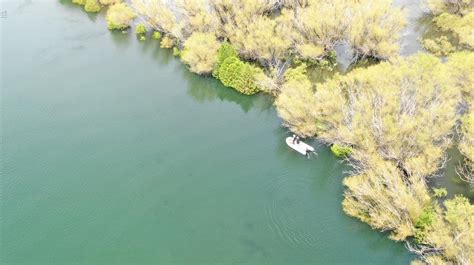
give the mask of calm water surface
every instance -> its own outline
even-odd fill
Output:
[[[1,264],[406,264],[413,258],[404,247],[355,219],[345,216],[341,209],[343,165],[323,147],[318,145],[319,158],[309,160],[289,150],[283,140],[289,133],[282,127],[269,98],[264,96],[246,97],[220,85],[217,81],[191,74],[169,51],[160,49],[155,41],[138,42],[133,34],[109,33],[102,15],[88,15],[65,1],[2,1],[2,10],[8,10],[8,18],[1,20],[2,153],[1,194]]]

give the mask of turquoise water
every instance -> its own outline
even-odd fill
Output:
[[[383,234],[344,214],[341,210],[343,165],[322,146],[315,142],[319,156],[309,160],[288,149],[284,142],[288,132],[282,127],[269,98],[262,95],[248,98],[222,86],[217,81],[192,74],[169,51],[160,49],[155,41],[138,42],[133,34],[109,33],[102,15],[89,15],[65,1],[14,1],[2,3],[2,10],[8,10],[8,17],[1,20],[2,106],[1,264],[406,264],[413,258],[403,245],[391,241]]]

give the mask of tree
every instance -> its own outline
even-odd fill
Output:
[[[447,13],[443,13],[436,17],[434,19],[435,24],[441,29],[445,31],[453,33],[456,37],[459,43],[468,49],[474,49],[474,35],[473,31],[474,19],[474,12],[470,12],[465,15],[461,17],[459,16]]]
[[[106,17],[108,28],[111,30],[121,30],[125,29],[129,27],[131,22],[135,17],[136,16],[132,10],[126,5],[122,3],[117,3],[113,5],[107,10],[107,13]]]
[[[314,113],[321,125],[317,133],[321,138],[331,143],[335,142],[353,146],[367,154],[374,153],[380,154],[384,159],[396,161],[407,173],[416,172],[423,176],[435,173],[444,160],[444,151],[451,143],[450,133],[458,117],[456,113],[456,107],[460,99],[459,90],[454,88],[447,70],[443,64],[433,56],[419,55],[406,61],[401,60],[390,63],[384,63],[364,69],[357,69],[343,77],[339,76],[323,84],[317,85],[315,97]],[[357,158],[361,160],[366,160],[362,157]]]
[[[184,49],[181,57],[184,62],[189,65],[191,71],[200,74],[207,74],[212,72],[215,67],[217,63],[217,57],[220,44],[213,33],[208,33],[194,32],[184,43]]]
[[[434,14],[448,13],[457,15],[462,16],[472,11],[473,5],[472,0],[427,0],[428,5]]]
[[[184,41],[184,38],[181,32],[182,27],[183,26],[179,24],[175,14],[162,0],[132,0],[132,5],[136,12],[149,26],[155,30],[166,34],[175,38],[180,41]]]
[[[285,125],[292,131],[304,137],[310,137],[315,135],[317,131],[317,124],[316,115],[314,109],[316,105],[316,99],[313,92],[312,85],[306,74],[306,66],[303,65],[297,68],[289,70],[285,75],[285,82],[281,88],[281,92],[275,100],[275,105],[279,115],[283,120]]]
[[[392,8],[392,0],[381,0],[377,1],[363,0],[354,10],[353,18],[350,24],[350,29],[348,35],[348,39],[359,57],[372,57],[386,59],[394,56],[398,54],[399,48],[400,33],[405,25],[405,16],[403,12],[400,8]]]

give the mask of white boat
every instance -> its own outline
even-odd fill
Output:
[[[300,140],[299,143],[293,143],[293,137],[287,137],[286,140],[287,145],[298,152],[303,155],[306,155],[315,151],[313,147],[305,143]]]

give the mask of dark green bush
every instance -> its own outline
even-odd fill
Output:
[[[260,69],[247,63],[242,61],[235,56],[231,56],[224,60],[220,66],[217,72],[217,78],[226,86],[231,87],[242,93],[247,95],[251,95],[260,91],[255,83],[254,76],[261,71]]]
[[[242,93],[247,95],[251,95],[260,91],[256,84],[254,78],[256,74],[261,72],[261,69],[239,59],[238,54],[231,44],[225,43],[219,48],[217,65],[212,74],[215,78],[219,79],[225,86],[233,88]]]
[[[429,228],[432,225],[435,212],[433,207],[427,207],[418,218],[415,223],[415,238],[418,243],[423,243]]]

